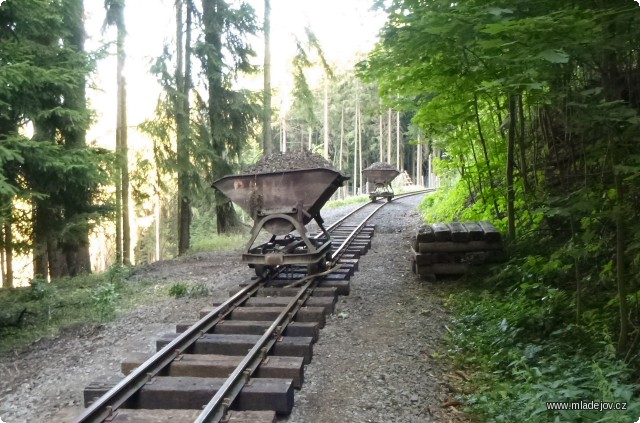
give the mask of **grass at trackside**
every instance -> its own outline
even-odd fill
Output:
[[[370,201],[369,194],[362,194],[364,195],[349,196],[344,199],[330,201],[325,204],[324,208],[334,208],[351,205],[363,203]],[[394,187],[394,194],[398,195],[424,189],[424,187],[414,186],[408,187]]]
[[[189,252],[221,251],[225,251],[237,249],[239,245],[243,246],[246,242],[248,237],[248,232],[244,232],[242,233],[227,235],[217,235],[205,238],[201,238],[194,240],[193,244]]]
[[[634,400],[640,387],[636,383],[629,368],[616,357],[614,347],[602,332],[568,323],[574,317],[569,312],[569,297],[559,290],[547,287],[542,284],[522,283],[509,286],[500,272],[500,282],[495,271],[485,269],[442,288],[441,292],[452,315],[453,320],[448,337],[448,349],[447,360],[466,377],[460,379],[459,393],[453,396],[465,410],[477,416],[479,421],[496,422],[526,421],[531,422],[620,422],[635,421],[640,413],[640,403]],[[583,401],[604,401],[626,403],[628,409],[606,412],[590,409],[567,411],[551,411],[545,405],[550,401],[578,402]],[[511,263],[500,267],[511,266],[512,273],[520,275],[520,271]]]
[[[323,208],[336,208],[351,205],[363,203],[370,201],[368,195],[361,195],[359,196],[351,196],[344,199],[330,201],[325,204]]]
[[[124,311],[154,301],[168,297],[167,289],[157,290],[151,282],[125,283],[131,270],[121,267],[116,267],[100,274],[83,275],[72,278],[66,278],[50,283],[40,280],[32,281],[31,286],[27,287],[0,290],[0,354],[21,349],[42,338],[56,336],[66,328],[88,324],[97,324],[111,320]]]

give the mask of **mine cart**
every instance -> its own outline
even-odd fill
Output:
[[[396,168],[386,163],[377,162],[362,171],[362,172],[367,181],[375,185],[375,189],[370,192],[369,196],[372,201],[375,201],[378,197],[385,198],[390,202],[394,195],[394,193],[390,183],[401,173]]]
[[[306,264],[310,274],[322,270],[330,251],[331,242],[320,215],[320,210],[341,185],[349,178],[334,170],[326,168],[312,168],[277,172],[234,175],[226,176],[214,182],[213,186],[218,189],[251,216],[254,222],[249,240],[241,259],[255,269],[257,276],[262,276],[264,271],[277,265]],[[321,236],[309,238],[305,227],[311,220],[315,220],[322,232]],[[262,229],[273,235],[269,241],[257,246],[252,246]]]

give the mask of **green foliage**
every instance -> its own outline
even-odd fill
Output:
[[[175,298],[181,298],[187,295],[188,289],[189,288],[187,284],[183,283],[174,283],[169,289],[169,295]]]
[[[127,279],[131,276],[133,268],[129,266],[113,265],[105,272],[104,277],[111,283],[119,287],[121,287]]]
[[[201,200],[197,206],[193,208],[192,234],[191,241],[191,252],[213,251],[222,251],[236,249],[246,244],[248,230],[250,226],[251,219],[240,209],[236,208],[236,212],[241,218],[244,224],[243,229],[235,233],[223,234],[218,234],[215,212],[215,207],[210,203]]]
[[[30,283],[30,287],[26,293],[25,297],[30,300],[35,300],[33,301],[41,300],[50,296],[53,291],[50,284],[44,279],[40,278],[33,278]]]
[[[639,351],[640,315],[629,307],[638,302],[628,293],[637,291],[640,250],[639,197],[640,115],[639,64],[635,47],[640,36],[640,9],[630,0],[600,2],[542,1],[501,1],[394,0],[379,3],[389,14],[378,45],[358,67],[361,77],[378,83],[383,96],[415,111],[414,122],[431,137],[431,145],[443,151],[434,161],[436,172],[444,183],[444,190],[424,202],[422,209],[427,221],[472,220],[492,220],[502,230],[508,229],[513,264],[495,284],[505,289],[547,290],[542,298],[561,298],[565,308],[540,310],[528,294],[512,298],[514,307],[521,306],[538,318],[575,324],[587,331],[594,330],[617,344],[618,356],[633,369],[640,368]],[[551,340],[552,333],[539,328],[532,328]],[[512,280],[511,272],[526,272]],[[508,332],[518,342],[519,333]],[[519,310],[507,310],[517,317]]]
[[[51,269],[59,272],[55,277],[78,273],[89,266],[86,252],[88,231],[110,211],[102,187],[109,183],[108,169],[110,158],[106,151],[86,147],[85,132],[91,122],[92,116],[86,105],[85,94],[87,77],[95,65],[94,57],[83,51],[84,35],[82,16],[82,1],[49,2],[37,0],[7,1],[0,10],[0,85],[4,88],[0,93],[0,202],[0,221],[13,231],[10,244],[0,236],[0,247],[15,252],[36,251],[36,262],[42,263],[43,251],[52,251],[61,248],[60,255],[76,255],[74,260],[67,260],[67,266]],[[28,217],[14,209],[14,203],[26,203],[33,207]],[[21,135],[19,130],[29,124],[33,124],[34,134],[30,140]],[[38,269],[38,273],[49,273],[47,268]]]
[[[98,313],[98,315],[101,320],[105,320],[114,316],[118,299],[120,298],[117,285],[111,281],[110,283],[97,287],[92,294],[93,303]]]
[[[209,289],[204,282],[200,282],[200,283],[193,284],[189,287],[187,295],[191,298],[198,298],[205,297],[209,295]]]
[[[63,278],[51,284],[41,279],[34,279],[29,287],[0,290],[0,352],[5,352],[21,348],[41,338],[55,336],[68,328],[89,328],[115,318],[122,312],[146,302],[157,302],[160,297],[154,283],[143,281],[128,281],[130,268],[116,266],[101,274],[86,275],[70,278]]]
[[[131,273],[131,268],[126,266],[114,265],[104,273],[103,278],[108,282],[95,288],[92,293],[92,300],[95,308],[101,321],[112,319],[116,313],[117,307],[121,298],[121,294],[124,290],[124,283]]]
[[[214,233],[207,236],[202,236],[198,234],[194,236],[191,252],[217,251],[237,250],[246,244],[247,240],[247,233],[229,234],[221,234],[219,235]]]
[[[473,221],[490,220],[498,229],[503,230],[506,226],[506,220],[496,220],[489,205],[485,202],[483,198],[474,198],[470,196],[467,187],[463,182],[459,181],[452,187],[446,187],[447,181],[443,181],[443,188],[430,195],[427,195],[419,207],[425,221],[430,222],[440,222],[449,221],[453,219],[461,221]]]
[[[602,337],[602,327],[577,326],[571,323],[570,302],[565,293],[542,283],[522,283],[507,290],[488,288],[495,280],[471,282],[475,286],[483,286],[451,295],[448,302],[457,316],[449,341],[451,357],[460,365],[475,370],[471,383],[474,391],[466,399],[471,411],[480,415],[483,421],[501,422],[524,421],[542,422],[559,421],[566,422],[599,421],[613,422],[633,421],[640,412],[640,405],[633,398],[639,386],[632,384],[630,370],[615,357],[615,350],[608,339]],[[552,411],[545,408],[548,401],[578,402],[583,401],[620,401],[628,403],[627,411],[606,412],[589,410],[579,411]],[[495,278],[537,279],[532,275],[512,265]],[[542,260],[534,260],[528,266],[536,267],[533,263],[540,265]]]
[[[184,298],[182,297],[197,298],[204,297],[209,295],[209,290],[205,283],[200,283],[190,284],[179,282],[175,282],[169,289],[169,296],[176,298]]]
[[[344,206],[364,203],[369,202],[370,198],[366,195],[362,195],[358,196],[350,196],[342,200],[335,200],[327,202],[323,208],[327,209],[330,208],[342,207]]]

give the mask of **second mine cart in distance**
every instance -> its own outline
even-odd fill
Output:
[[[369,198],[374,202],[378,197],[385,198],[389,201],[394,197],[394,193],[390,183],[400,174],[400,171],[388,163],[381,162],[377,162],[362,171],[363,175],[370,183],[374,184],[374,190],[369,193]]]
[[[265,271],[279,265],[302,264],[307,266],[310,274],[323,269],[330,252],[331,240],[323,225],[320,210],[348,177],[330,168],[309,168],[274,172],[252,173],[226,176],[214,182],[213,186],[218,189],[253,218],[254,223],[251,232],[251,236],[242,255],[242,261],[255,269],[257,276],[263,276]],[[311,220],[315,220],[322,232],[321,236],[310,238],[305,227]],[[272,235],[269,241],[257,246],[252,246],[262,229]]]

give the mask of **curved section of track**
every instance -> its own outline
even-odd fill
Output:
[[[85,402],[92,403],[74,422],[132,421],[145,422],[180,421],[209,422],[235,421],[273,422],[276,414],[287,414],[293,405],[293,388],[301,388],[303,367],[311,358],[311,344],[317,337],[317,332],[324,322],[324,315],[332,311],[337,295],[349,295],[349,277],[357,270],[359,256],[369,248],[374,227],[366,224],[374,214],[389,202],[372,202],[364,204],[326,228],[332,238],[332,249],[327,269],[318,274],[308,275],[305,266],[278,267],[263,278],[256,278],[233,293],[227,301],[201,313],[201,319],[180,333],[158,341],[159,351],[146,360],[119,382],[94,384],[85,390]],[[210,356],[226,363],[226,378],[174,376],[184,374],[176,370],[183,359],[202,355],[206,351]],[[253,342],[247,353],[223,355],[219,351],[229,351],[229,346],[212,346],[217,333],[227,334],[226,342],[236,343],[245,338]],[[425,190],[396,195],[396,199],[425,193],[432,190]],[[212,392],[211,398],[203,403],[197,396],[208,390]],[[279,374],[294,375],[293,379],[264,377]],[[284,348],[283,338],[291,338],[288,347]],[[296,358],[294,345],[302,345]],[[269,383],[259,384],[253,382],[268,379]],[[309,343],[308,352],[304,348],[305,341]],[[266,365],[270,360],[275,361],[276,365]],[[209,375],[217,373],[205,370]],[[245,411],[230,411],[238,408]]]

